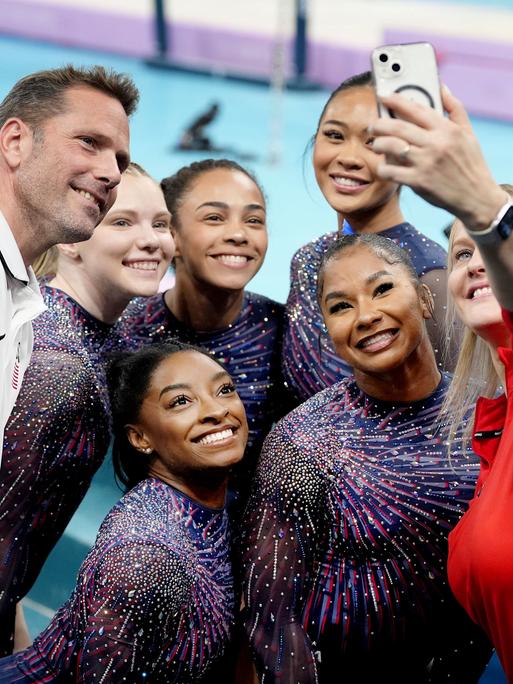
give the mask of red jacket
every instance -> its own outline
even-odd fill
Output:
[[[474,498],[467,512],[449,536],[449,560],[448,565],[449,581],[454,594],[470,615],[487,633],[496,649],[509,681],[513,681],[513,349],[499,348],[499,356],[506,369],[506,393],[494,399],[480,398],[477,403],[472,447],[481,459],[481,469]],[[513,333],[513,313],[503,311],[503,318],[508,329]]]

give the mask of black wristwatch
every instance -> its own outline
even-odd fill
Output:
[[[513,232],[513,201],[510,198],[499,211],[497,215],[488,228],[482,231],[474,231],[467,229],[467,232],[477,245],[484,245],[499,244],[510,237]]]

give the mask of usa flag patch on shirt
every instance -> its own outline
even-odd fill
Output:
[[[20,363],[19,365],[20,357],[20,343],[18,343],[17,353],[13,369],[12,380],[12,388],[16,391],[18,391],[20,378]]]

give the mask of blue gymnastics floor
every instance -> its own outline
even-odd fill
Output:
[[[232,148],[242,155],[228,154],[255,171],[266,191],[269,209],[270,245],[266,263],[251,285],[252,289],[284,302],[287,295],[290,258],[296,249],[316,236],[336,228],[336,219],[318,191],[312,174],[309,156],[303,157],[306,145],[315,129],[318,117],[327,96],[325,91],[303,93],[287,92],[279,102],[267,88],[220,79],[151,69],[139,61],[121,57],[0,36],[0,99],[17,79],[30,72],[71,62],[78,64],[100,63],[131,74],[141,91],[141,104],[132,122],[132,157],[159,179],[202,156],[195,154],[174,152],[172,148],[185,126],[213,101],[219,102],[222,111],[209,130],[215,145]],[[26,604],[26,611],[31,630],[34,635],[46,625],[53,612],[67,597],[73,585],[76,572],[105,514],[120,495],[107,462],[96,476],[92,488],[47,563]],[[513,182],[510,153],[513,146],[513,127],[503,123],[476,119],[475,126],[497,179],[503,182]],[[407,218],[431,237],[445,244],[441,230],[450,220],[447,214],[428,205],[406,189],[401,200]],[[482,681],[495,684],[505,681],[496,662],[492,662]],[[271,143],[272,130],[279,131],[278,142]],[[279,123],[273,124],[273,114],[280,113]],[[270,159],[278,153],[279,160],[272,163]],[[247,163],[242,157],[255,157]]]

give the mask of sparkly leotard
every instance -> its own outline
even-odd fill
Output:
[[[234,596],[229,544],[228,517],[224,509],[210,509],[199,504],[160,480],[149,478],[140,483],[120,500],[102,523],[96,542],[80,569],[76,586],[69,600],[58,612],[48,628],[25,651],[0,661],[0,682],[69,682],[113,684],[126,683],[182,684],[210,680],[209,675],[221,662],[232,632],[234,616]]]
[[[209,351],[226,366],[237,387],[237,391],[245,407],[249,426],[248,453],[256,457],[273,422],[287,412],[280,366],[280,360],[284,309],[283,305],[258,294],[245,291],[242,309],[236,320],[226,328],[204,332],[194,330],[180,322],[167,307],[162,294],[145,299],[134,300],[125,311],[122,320],[125,326],[126,337],[130,338],[135,348],[150,342],[161,342],[175,338],[185,343],[201,346]]]
[[[317,297],[317,274],[324,254],[340,235],[337,231],[325,235],[302,247],[294,256],[291,263],[291,285],[287,302],[283,348],[282,365],[284,378],[294,398],[299,402],[304,401],[317,392],[352,374],[351,367],[338,357],[325,328]],[[407,223],[403,223],[380,232],[379,235],[390,238],[409,253],[419,277],[433,270],[446,268],[446,253],[441,246],[431,240]]]
[[[34,350],[16,405],[6,426],[2,464],[0,472],[0,655],[12,653],[12,639],[16,604],[31,588],[51,550],[60,537],[87,490],[94,474],[104,459],[110,440],[108,401],[103,359],[105,352],[116,348],[123,343],[116,329],[95,319],[71,298],[60,290],[45,286],[41,288],[48,309],[34,321]]]
[[[353,379],[346,379],[312,397],[277,424],[264,444],[244,521],[243,566],[245,570],[246,625],[262,682],[288,684],[389,681],[398,682],[474,682],[490,654],[486,642],[452,597],[446,579],[447,536],[464,511],[472,494],[478,467],[474,458],[460,450],[448,459],[445,445],[435,431],[436,418],[448,385],[447,377],[428,399],[407,404],[378,401],[364,394]]]

